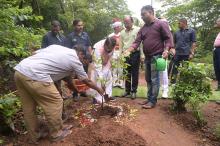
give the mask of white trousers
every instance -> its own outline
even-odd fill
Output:
[[[166,94],[168,94],[169,88],[168,87],[169,85],[168,74],[167,67],[165,71],[161,71],[160,74],[160,83],[162,88],[162,92]]]
[[[103,81],[105,85],[105,89],[106,95],[107,93],[110,98],[112,95],[112,73],[110,69],[103,69],[102,71],[103,77]],[[94,70],[92,70],[91,75],[91,80],[99,87],[101,87],[101,82],[98,76],[98,73]],[[104,98],[103,100],[102,97],[98,92],[94,90],[93,92],[94,94],[93,93],[95,100],[96,98],[97,102],[102,103],[102,99],[103,101],[104,102],[105,102]]]
[[[123,69],[120,64],[119,57],[120,59],[120,51],[118,50],[116,51],[114,51],[112,59],[114,63],[114,67],[112,73],[113,71],[113,86],[118,86],[123,87],[123,82],[124,82],[122,78],[123,73]]]

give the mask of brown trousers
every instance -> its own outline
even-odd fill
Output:
[[[33,80],[20,73],[16,71],[14,76],[17,88],[19,92],[22,105],[22,107],[24,114],[24,118],[27,129],[31,139],[35,140],[38,136],[38,122],[36,114],[35,115],[37,105],[41,107],[43,110],[47,120],[50,131],[50,136],[55,137],[62,128],[62,119],[61,119],[63,104],[63,100],[55,86],[54,83],[42,82]]]

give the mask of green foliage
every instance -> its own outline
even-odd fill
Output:
[[[199,63],[197,64],[190,62],[183,62],[182,66],[179,69],[179,74],[177,78],[177,81],[172,90],[171,95],[174,101],[174,107],[173,105],[174,110],[181,111],[186,110],[186,104],[190,107],[198,123],[199,124],[203,124],[204,120],[202,115],[200,111],[201,109],[202,103],[205,103],[209,98],[211,94],[211,92],[210,79],[207,77],[206,70],[207,65]]]
[[[121,54],[117,59],[113,59],[111,60],[112,70],[116,69],[120,69],[123,70],[123,74],[121,75],[120,76],[119,80],[126,80],[127,78],[127,71],[125,69],[129,66],[131,66],[127,63],[126,62],[126,57],[125,56]]]
[[[217,124],[214,130],[214,133],[219,140],[220,138],[220,124]]]
[[[175,0],[164,0],[163,3],[163,8],[165,8],[164,12],[159,12],[167,18],[170,23],[171,27],[174,32],[178,30],[178,26],[177,22],[179,18],[186,18],[188,21],[188,25],[196,30],[197,34],[197,49],[199,53],[200,56],[204,56],[213,49],[213,43],[216,36],[218,32],[219,31],[213,28],[213,27],[217,18],[219,17],[220,7],[220,1],[218,0],[187,0],[183,1]]]
[[[67,0],[63,1],[59,0],[60,1],[49,0],[45,0],[43,1],[39,1],[38,4],[37,11],[34,11],[34,14],[38,14],[40,13],[43,17],[44,19],[42,24],[46,29],[50,29],[50,22],[55,19],[61,21],[62,27],[65,33],[69,33],[73,30],[72,25],[72,21],[75,19],[80,19],[84,21],[85,23],[85,30],[89,33],[92,43],[94,43],[102,39],[106,36],[112,31],[113,31],[110,25],[112,22],[112,18],[116,18],[114,17],[121,18],[125,16],[123,15],[127,15],[131,14],[127,7],[125,0]]]
[[[3,129],[4,124],[5,124],[13,130],[15,130],[13,119],[13,117],[21,108],[21,104],[16,95],[12,93],[10,93],[0,97],[0,113],[3,119],[2,118],[1,125]]]
[[[208,52],[210,53],[206,53],[206,56],[201,55],[197,53],[196,54],[192,61],[196,63],[203,63],[207,64],[206,68],[205,68],[207,76],[208,77],[212,79],[216,79],[213,65],[213,52]]]
[[[32,8],[28,6],[22,8],[18,7],[18,1],[12,1],[14,2],[2,0],[0,12],[0,71],[1,75],[0,80],[0,92],[2,93],[7,92],[9,91],[8,86],[10,80],[11,82],[13,74],[13,69],[12,69],[17,62],[21,60],[21,59],[30,55],[33,48],[34,49],[39,48],[42,35],[43,32],[44,34],[44,30],[39,28],[36,28],[37,24],[43,19],[42,16],[33,15],[32,12]],[[30,26],[36,26],[34,27],[28,27]]]

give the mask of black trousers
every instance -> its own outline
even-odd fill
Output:
[[[216,47],[216,48],[213,52],[213,61],[214,69],[217,81],[218,81],[218,87],[220,87],[220,47]]]
[[[125,84],[125,91],[128,93],[133,92],[131,93],[136,93],[137,91],[139,75],[140,58],[140,51],[135,51],[137,52],[133,52],[130,56],[131,57],[126,58],[126,63],[130,65],[125,69],[125,73],[128,75],[126,75]]]
[[[173,68],[172,73],[171,77],[172,75],[171,79],[171,83],[176,83],[176,80],[178,72],[178,68],[181,62],[184,61],[188,61],[189,59],[189,55],[176,55],[174,56],[173,65],[174,65]]]

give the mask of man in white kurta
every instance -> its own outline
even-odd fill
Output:
[[[122,23],[117,19],[112,22],[115,22],[111,25],[114,30],[115,31],[108,36],[109,37],[114,37],[116,40],[116,47],[115,45],[113,54],[112,58],[112,61],[114,61],[115,66],[112,70],[113,76],[112,74],[113,78],[113,87],[118,87],[123,88],[123,81],[122,77],[123,73],[123,69],[120,67],[119,58],[121,54],[121,50],[119,50],[120,37],[120,33],[122,29]]]
[[[91,80],[95,82],[97,82],[96,83],[98,87],[103,87],[106,93],[110,98],[112,95],[112,77],[111,62],[114,46],[115,48],[116,40],[113,38],[108,38],[104,40],[102,40],[100,41],[95,44],[94,47],[93,61],[94,67],[91,74]],[[95,94],[95,98],[98,103],[106,102],[105,101],[103,97],[102,99],[102,96],[96,92]]]

